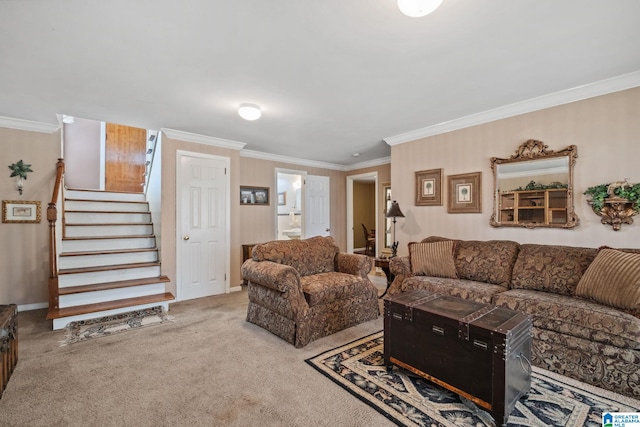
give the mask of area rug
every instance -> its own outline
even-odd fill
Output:
[[[465,399],[408,371],[396,367],[388,373],[385,367],[383,357],[383,332],[381,331],[305,360],[314,368],[400,426],[467,426],[471,427],[494,426],[494,420],[488,412]],[[507,421],[509,426],[602,426],[602,413],[607,412],[640,412],[640,401],[601,389],[534,367],[530,394],[527,400],[521,399]]]
[[[122,332],[143,327],[162,324],[175,321],[172,316],[168,316],[162,306],[157,306],[151,308],[102,317],[101,318],[70,322],[65,328],[65,339],[59,343],[62,346],[87,340],[111,335]]]

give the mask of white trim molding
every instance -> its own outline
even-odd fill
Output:
[[[237,150],[242,150],[246,144],[246,143],[219,138],[197,134],[166,128],[161,128],[161,131],[169,138],[183,141],[196,143],[230,149]]]
[[[52,124],[32,121],[21,119],[0,116],[0,127],[15,129],[20,130],[38,132],[51,134],[55,132],[60,128],[60,124]]]
[[[350,165],[344,165],[326,162],[317,161],[287,156],[274,154],[251,150],[243,150],[239,153],[241,157],[256,158],[254,159],[266,160],[302,166],[315,167],[333,170],[344,171],[349,171],[377,166],[391,163],[391,158],[389,157],[382,158]]]
[[[391,146],[397,145],[427,137],[445,133],[514,116],[599,96],[640,86],[640,71],[634,72],[596,82],[553,93],[497,108],[425,127],[398,135],[384,138],[385,142]]]

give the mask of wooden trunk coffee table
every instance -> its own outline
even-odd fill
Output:
[[[464,397],[490,412],[498,425],[505,425],[517,401],[529,392],[531,377],[531,322],[524,313],[450,296],[440,295],[422,290],[418,290],[384,298],[384,360],[388,369],[395,365],[411,371]]]

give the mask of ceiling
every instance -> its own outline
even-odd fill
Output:
[[[357,164],[390,156],[388,138],[627,74],[640,71],[640,0],[446,0],[436,12],[423,18],[408,18],[398,11],[395,0],[232,0],[0,0],[0,116],[57,124],[56,113],[153,129],[165,128],[246,143],[247,150],[343,165]],[[237,106],[244,101],[261,105],[264,116],[252,123],[237,116]]]

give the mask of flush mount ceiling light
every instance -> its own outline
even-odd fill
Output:
[[[425,16],[431,13],[437,9],[441,4],[443,0],[399,0],[397,1],[399,9],[402,13],[410,17],[420,17]]]
[[[259,106],[255,104],[244,103],[239,105],[238,113],[243,119],[251,121],[258,120],[261,116],[261,110]]]

